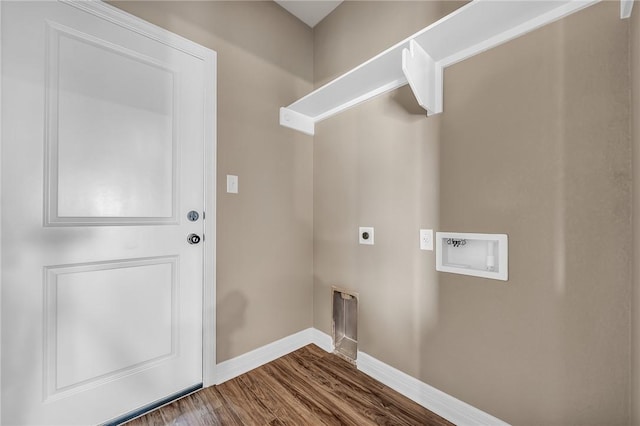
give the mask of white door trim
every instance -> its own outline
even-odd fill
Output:
[[[216,351],[215,320],[216,274],[216,168],[217,162],[216,115],[216,65],[217,57],[216,52],[152,24],[98,0],[84,1],[58,0],[67,4],[188,54],[203,61],[206,71],[210,78],[205,79],[204,132],[205,145],[204,150],[204,194],[205,218],[204,222],[203,303],[202,309],[203,315],[203,386],[207,387],[215,384]],[[2,5],[0,2],[0,34],[1,28]],[[1,215],[0,211],[0,242],[2,238]],[[0,133],[0,147],[4,143]],[[2,269],[0,247],[0,271]],[[0,201],[2,198],[2,191],[0,185]],[[0,354],[2,338],[0,334]],[[0,97],[2,91],[0,78]],[[0,419],[1,415],[1,400],[0,402]]]
[[[2,280],[1,276],[2,266],[2,209],[2,158],[0,157],[0,307],[2,304]],[[2,134],[2,101],[2,44],[0,39],[0,154],[1,156],[1,149],[3,145]],[[1,331],[2,327],[1,320],[1,314],[0,317],[0,365],[2,364],[2,360],[1,356],[2,352],[2,336]],[[0,4],[0,37],[2,33],[2,4]],[[2,403],[1,405],[2,398],[0,398],[0,424],[2,417]],[[1,367],[0,369],[0,389],[1,387],[2,380],[1,373]]]

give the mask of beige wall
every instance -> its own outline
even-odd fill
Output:
[[[407,86],[318,124],[315,139],[278,126],[277,109],[459,7],[455,2],[345,2],[313,32],[271,2],[115,2],[116,6],[218,51],[218,362],[236,356],[312,325],[330,334],[330,286],[337,285],[360,292],[359,349],[506,421],[521,424],[628,424],[631,396],[629,329],[631,283],[631,148],[629,134],[628,24],[618,19],[618,2],[606,2],[445,70],[445,113],[426,119]],[[510,278],[508,283],[434,272],[434,253],[417,250],[419,228],[455,231],[508,233],[510,240]],[[356,240],[357,226],[375,226],[376,246],[358,246]],[[240,175],[240,195],[230,195],[224,192],[225,174]],[[634,354],[635,401],[639,400],[639,349]]]
[[[363,351],[508,422],[525,425],[628,424],[630,408],[629,348],[630,282],[631,149],[629,131],[628,23],[619,19],[618,2],[605,2],[445,70],[444,114],[426,119],[405,87],[318,124],[314,144],[314,325],[330,333],[330,286],[337,285],[360,293],[359,342]],[[316,28],[314,49],[316,85],[342,72],[446,13],[436,4],[351,2],[344,4]],[[418,250],[418,228],[448,231],[503,233],[509,234],[509,282],[434,272],[434,253]],[[357,245],[357,226],[375,226],[375,246]]]
[[[631,340],[632,344],[631,363],[632,390],[631,394],[632,424],[636,426],[640,426],[640,260],[638,256],[640,252],[640,119],[632,119],[633,161],[633,224],[634,232],[633,239],[634,247],[633,268],[632,329],[632,335]],[[636,118],[640,111],[640,14],[639,5],[636,4],[631,17],[631,31],[630,35],[631,41],[631,74],[632,96],[631,103],[632,117]]]
[[[312,326],[312,138],[278,125],[278,109],[312,90],[312,31],[273,2],[210,2],[166,1],[156,2],[128,1],[111,3],[144,19],[217,51],[218,158],[217,283],[217,361],[223,361]],[[239,175],[239,195],[226,194],[226,174]]]

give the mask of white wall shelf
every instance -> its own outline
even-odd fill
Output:
[[[494,1],[490,0],[475,0],[450,14],[288,106],[280,109],[280,124],[313,136],[316,123],[371,98],[409,83],[419,103],[430,115],[443,112],[443,68],[504,43],[596,3],[601,0],[556,0],[552,1],[524,0]],[[629,17],[633,4],[631,0],[621,0],[621,17]]]

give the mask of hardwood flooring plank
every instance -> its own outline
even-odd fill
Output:
[[[177,401],[179,409],[180,409],[189,413],[189,419],[188,424],[195,426],[207,426],[211,424],[209,420],[211,416],[206,407],[201,404],[196,403],[195,397],[193,394],[192,396],[188,396]]]
[[[214,412],[216,418],[219,419],[220,424],[226,426],[245,426],[245,424],[237,417],[233,411],[226,408],[226,407],[222,406],[222,407],[215,409]]]
[[[161,411],[162,417],[165,422],[164,425],[185,426],[204,426],[194,414],[195,408],[192,403],[192,399],[190,396],[186,396],[175,401],[163,407]]]
[[[423,425],[448,426],[452,424],[361,372],[348,362],[313,345],[310,345],[220,385],[203,389],[128,423],[129,426],[187,425],[192,426],[245,426],[316,426]]]
[[[312,380],[316,380],[326,386],[348,388],[351,392],[357,392],[370,393],[372,388],[382,389],[382,385],[374,380],[366,381],[362,378],[367,376],[360,372],[352,365],[336,356],[319,359],[312,358],[310,354],[305,352],[303,349],[290,354],[290,358],[293,362],[295,367],[307,370],[309,376]]]
[[[126,424],[128,425],[133,426],[164,426],[165,423],[159,410],[154,410],[145,415],[132,420]]]
[[[197,425],[208,426],[218,426],[222,425],[215,412],[215,409],[210,402],[208,398],[206,398],[207,392],[203,389],[187,397],[192,407],[192,414],[197,420]]]
[[[316,363],[312,367],[332,376],[337,382],[349,387],[351,392],[357,393],[362,402],[363,407],[376,407],[380,410],[393,413],[393,418],[405,424],[452,425],[450,423],[421,406],[359,371],[354,372],[355,367],[339,357],[327,357],[320,363]]]
[[[239,377],[241,383],[251,391],[265,406],[269,408],[281,423],[287,425],[300,425],[309,421],[308,419],[313,417],[313,413],[307,409],[301,404],[287,393],[285,388],[266,374],[263,368],[259,368],[248,374]]]
[[[300,353],[304,355],[312,357],[315,359],[322,359],[327,356],[333,356],[333,354],[327,352],[322,349],[316,345],[314,344],[310,344],[306,346],[302,348],[301,347]]]
[[[185,425],[192,426],[242,425],[243,423],[235,416],[222,406],[222,399],[217,390],[213,388],[207,388],[196,392],[146,415],[140,419],[144,422],[137,424],[142,425]],[[157,416],[161,416],[159,423],[157,420],[151,420],[151,416]]]
[[[291,354],[291,359],[310,372],[315,383],[322,383],[333,395],[337,396],[341,404],[345,404],[355,409],[374,424],[386,424],[390,425],[407,424],[419,424],[416,419],[405,418],[396,415],[395,411],[390,409],[381,402],[376,392],[378,388],[375,383],[367,383],[372,380],[345,361],[336,357],[340,362],[330,365],[325,369],[328,358],[314,362],[308,358],[304,358],[304,350]],[[341,376],[339,369],[343,369]]]
[[[316,399],[307,395],[304,391],[301,391],[300,386],[288,381],[283,383],[277,379],[279,372],[273,365],[268,365],[263,366],[265,374],[278,383],[282,389],[282,395],[287,399],[291,400],[290,406],[294,406],[309,413],[311,418],[315,419],[320,425],[335,425],[340,424],[340,419],[335,417],[331,411],[326,408],[326,404],[322,401]]]
[[[204,389],[199,392],[201,398],[205,400],[213,414],[215,419],[220,425],[229,426],[238,426],[243,424],[239,417],[227,406],[223,396],[220,392],[220,386],[213,386]],[[210,424],[216,424],[215,422]]]
[[[259,398],[251,392],[251,390],[243,386],[239,378],[235,378],[226,382],[219,386],[219,391],[230,410],[234,412],[244,424],[259,425],[266,425],[273,421],[275,417]]]
[[[164,407],[166,408],[162,412],[162,416],[164,420],[166,425],[185,426],[189,424],[188,419],[190,417],[189,413],[183,412],[177,402],[174,402]]]
[[[302,401],[310,407],[317,407],[314,413],[322,416],[322,420],[330,424],[362,426],[368,424],[353,408],[341,403],[341,400],[325,387],[319,386],[311,386],[308,384],[313,382],[305,371],[296,371],[290,359],[283,357],[267,365],[273,373],[283,378],[282,383],[298,400]]]
[[[212,412],[216,409],[220,408],[224,404],[224,400],[219,390],[219,386],[210,386],[212,387],[205,388],[196,393],[202,401],[206,403],[208,410]]]

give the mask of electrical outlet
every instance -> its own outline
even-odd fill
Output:
[[[374,245],[374,228],[372,227],[359,227],[359,244],[370,245]]]
[[[420,229],[420,249],[423,250],[427,250],[432,251],[433,249],[433,230],[429,229]]]

